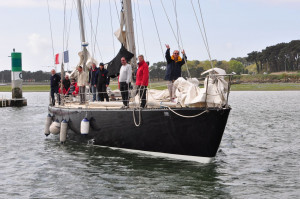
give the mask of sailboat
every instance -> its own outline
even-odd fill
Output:
[[[163,157],[186,160],[191,160],[204,163],[210,163],[216,155],[220,144],[231,108],[228,103],[228,98],[230,90],[230,82],[225,81],[226,72],[223,69],[213,68],[204,72],[207,76],[204,82],[204,88],[199,88],[196,80],[180,78],[174,83],[177,85],[177,103],[169,102],[168,97],[165,91],[148,90],[148,95],[147,108],[139,109],[138,96],[132,96],[128,109],[121,108],[123,102],[88,102],[82,105],[72,100],[62,99],[61,104],[49,105],[48,110],[50,115],[51,121],[47,123],[45,132],[49,132],[49,128],[54,123],[67,122],[67,137],[79,137],[83,136],[86,139],[93,140],[93,144],[111,148]],[[119,39],[122,43],[122,47],[118,55],[109,64],[108,70],[120,69],[121,66],[117,59],[125,52],[133,55],[130,61],[131,66],[136,66],[136,54],[133,21],[131,0],[123,0],[123,5],[121,27],[118,33]],[[77,4],[81,33],[82,50],[80,63],[87,72],[90,65],[88,52],[85,39],[81,0],[77,0]],[[83,126],[88,124],[83,134]],[[121,28],[125,25],[125,31]]]

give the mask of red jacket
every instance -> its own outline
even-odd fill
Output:
[[[59,87],[59,92],[60,94],[65,94],[63,95],[67,94],[67,92],[65,88],[63,86],[63,93],[61,91],[61,87]]]
[[[144,61],[143,61],[139,63],[139,65],[136,76],[136,85],[141,86],[148,86],[149,78],[149,68],[146,62]]]
[[[73,96],[77,96],[77,95],[79,92],[79,86],[78,88],[76,81],[74,85],[75,88],[73,92],[72,93]],[[72,85],[72,83],[66,93],[68,94]]]

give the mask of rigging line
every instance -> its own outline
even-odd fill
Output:
[[[94,36],[95,36],[94,42],[95,40],[94,44],[94,48],[93,46],[94,52],[96,51],[95,48],[96,50],[96,45],[97,37],[96,39],[98,32],[98,23],[99,25],[98,21],[99,22],[100,8],[100,2],[102,1],[99,0],[98,7],[97,19],[96,26],[96,32]]]
[[[198,4],[200,12],[200,16],[201,16],[203,28],[205,36],[207,46],[210,59],[212,66],[213,69],[213,64],[212,63],[210,51],[208,42],[207,33],[206,35],[206,30],[203,17],[202,13],[201,4],[200,6],[200,1],[198,0]]]
[[[103,58],[102,58],[102,55],[97,41],[97,37],[95,42],[97,44],[97,47],[99,52],[99,51],[100,57],[103,62]],[[87,11],[87,13],[89,17],[88,18],[90,20],[90,23],[91,23],[91,19],[90,18],[89,12]],[[94,31],[94,29],[92,29],[92,32],[96,38],[96,35]],[[86,5],[85,5],[86,6]],[[86,8],[87,8],[87,7]]]
[[[181,48],[184,49],[183,45],[183,41],[181,35],[180,27],[178,22],[178,18],[177,5],[176,0],[173,0],[173,3],[176,17],[177,33],[178,41],[178,45],[180,49],[180,45],[181,43]]]
[[[198,19],[198,17],[195,10],[194,5],[192,0],[190,1],[192,6],[193,10],[198,26],[199,29],[203,40],[204,44],[210,60],[211,66],[213,69],[213,64],[211,59],[208,47],[206,41],[204,37],[204,35],[202,31],[200,23]]]
[[[194,15],[196,19],[198,27],[200,31],[204,44],[206,48],[207,51],[207,46],[206,42],[204,38],[204,35],[201,28],[200,23],[198,19],[198,17],[195,10],[194,5],[192,0],[190,1],[193,9]]]
[[[164,54],[164,53],[161,42],[160,36],[158,30],[157,24],[155,18],[152,6],[151,1],[149,0],[149,3],[151,8],[152,14],[154,21],[156,29],[156,30],[158,37],[161,49],[164,61],[166,61]]]
[[[177,35],[178,41],[177,39],[179,51],[181,51],[180,46],[180,39],[181,37],[181,42],[182,46],[181,46],[183,49],[183,44],[180,32],[180,28],[178,22],[177,7],[176,0],[171,1],[173,2],[174,9],[175,13],[176,20],[177,30]],[[191,77],[187,63],[187,60],[185,60],[185,56],[182,56],[183,60],[184,58],[186,69],[187,69],[188,77],[191,78]]]
[[[51,21],[50,10],[49,6],[49,2],[48,1],[50,0],[47,0],[48,12],[49,23],[50,27],[51,39],[52,49],[53,57],[53,61],[55,68],[56,71],[55,58],[54,46],[53,42],[54,44],[53,39],[52,28]]]
[[[114,52],[114,56],[116,56],[115,49],[114,37],[113,28],[113,24],[112,19],[113,21],[112,17],[111,4],[111,0],[109,0],[109,6],[110,10],[109,8],[110,13],[110,17],[111,27],[112,36],[113,46]]]
[[[144,37],[144,33],[142,23],[140,11],[140,8],[138,0],[137,1],[138,9],[140,24],[142,36],[143,46],[144,46],[145,58],[147,61],[147,55],[145,41]]]
[[[116,9],[116,11],[118,18],[120,24],[120,18],[117,6],[116,0],[114,0],[115,7]]]
[[[71,25],[72,17],[73,13],[74,1],[72,1],[71,14],[70,15],[69,24],[69,28],[68,29],[70,30],[67,30],[67,38],[66,45],[66,49],[68,49],[69,40],[71,29]]]
[[[91,24],[90,22],[91,28],[90,26],[91,30],[90,34],[91,40],[91,47],[94,43],[93,42],[93,36],[92,32],[93,26],[93,21],[92,12],[92,8],[91,4],[92,6],[91,0],[90,0],[89,5],[90,3],[89,9],[90,9],[89,13],[90,11]],[[92,57],[94,57],[94,52],[92,46],[91,49]]]
[[[178,39],[176,35],[172,25],[170,21],[169,17],[167,13],[164,5],[162,0],[160,0],[161,2],[161,6],[162,4],[163,9],[168,21],[174,36],[177,42]]]
[[[181,48],[179,38],[179,31],[178,18],[176,6],[176,0],[172,0],[173,5],[174,9],[175,16],[176,20],[177,36],[178,40],[177,39],[178,50],[181,51]]]
[[[69,41],[71,29],[71,24],[73,12],[74,1],[72,1],[71,13],[69,23],[69,29],[67,34],[66,49],[67,51],[69,46]],[[67,65],[67,71],[69,71],[69,62]]]
[[[137,22],[136,11],[136,7],[134,2],[133,4],[134,12],[135,20],[134,18],[136,33],[137,40],[136,38],[137,42],[137,51],[138,53],[136,54],[140,55],[139,48],[139,40],[138,33]]]

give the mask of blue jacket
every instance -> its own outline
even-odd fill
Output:
[[[170,56],[170,49],[167,49],[166,54],[165,56],[167,61],[167,65],[165,77],[165,80],[172,81],[178,79],[180,76],[181,78],[181,69],[182,65],[184,65],[187,60],[187,59],[186,55],[182,55],[185,57],[183,59],[179,56],[177,61],[175,62],[174,58]]]
[[[52,77],[52,74],[50,78],[51,84],[51,88],[58,88],[61,78],[58,74],[54,74]]]
[[[99,68],[95,68],[95,70],[91,69],[89,72],[89,82],[91,85],[95,85],[96,83],[96,73],[98,72]]]

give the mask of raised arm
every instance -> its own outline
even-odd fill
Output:
[[[165,57],[167,61],[167,63],[169,63],[173,60],[171,60],[170,51],[170,47],[167,43],[166,46],[167,49],[166,52]]]
[[[182,50],[182,57],[181,66],[185,64],[187,61],[187,57],[184,50]]]

